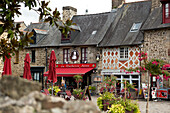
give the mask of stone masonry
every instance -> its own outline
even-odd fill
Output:
[[[31,53],[32,55],[32,50],[35,50],[35,63],[33,62],[30,63],[31,66],[42,66],[46,67],[46,52],[45,48],[34,48],[30,49],[32,48],[27,49],[29,48],[25,49],[24,50],[19,52],[19,62],[17,63],[15,63],[16,56],[13,56],[11,59],[12,74],[16,76],[22,76],[24,71],[24,61],[26,53],[28,52],[30,56],[30,58],[32,58]],[[65,47],[59,47],[61,48],[54,47],[50,47],[52,48],[47,48],[47,57],[49,60],[51,52],[53,49],[55,52],[58,64],[63,64],[63,48],[67,48]],[[93,56],[97,56],[95,55],[97,54],[96,47],[88,47],[87,51],[88,63],[94,63],[96,62],[96,58]],[[78,51],[79,57],[79,58],[76,63],[80,63],[81,57],[81,48],[79,47],[74,47],[76,48],[70,47],[66,47],[69,48],[69,52],[70,54],[73,50],[74,49]],[[71,64],[73,63],[69,58],[69,63]]]
[[[150,60],[154,58],[156,59],[160,59],[166,62],[166,63],[170,63],[170,57],[168,53],[168,50],[170,50],[170,30],[168,29],[162,29],[160,30],[155,30],[145,31],[144,36],[144,48],[143,46],[142,51],[147,52],[148,54],[148,60]],[[164,80],[163,85],[165,87],[169,87],[170,85],[168,82],[169,81]],[[142,77],[143,83],[145,79],[146,81],[146,77],[142,76]]]
[[[168,56],[168,49],[170,49],[170,30],[166,29],[161,29],[163,30],[158,30],[146,31],[144,34],[144,46],[143,51],[147,52],[148,54],[148,56],[149,60],[153,58],[155,58],[163,60],[168,63],[170,63],[170,56]]]
[[[66,22],[69,18],[71,20],[72,17],[77,14],[77,9],[70,6],[65,6],[67,7],[63,7],[63,22]]]

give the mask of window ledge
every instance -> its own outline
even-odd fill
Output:
[[[127,58],[119,58],[119,61],[127,61],[129,59]]]

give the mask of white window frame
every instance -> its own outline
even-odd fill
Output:
[[[131,28],[130,32],[135,32],[139,31],[140,27],[141,27],[142,23],[133,23],[132,27]]]
[[[129,48],[128,47],[121,47],[119,48],[119,60],[128,60],[129,57]],[[121,49],[125,49],[123,50],[123,57],[122,54],[121,54],[122,52],[121,52]],[[127,50],[127,51],[126,51]],[[121,57],[122,56],[122,57]]]

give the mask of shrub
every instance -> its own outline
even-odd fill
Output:
[[[107,112],[112,113],[125,113],[125,108],[120,104],[114,104],[116,105],[112,104],[111,107],[107,108],[110,110]]]
[[[54,86],[53,89],[53,94],[56,96],[59,91],[61,91],[59,88],[59,86]],[[49,93],[52,94],[52,88],[51,85],[48,89]]]

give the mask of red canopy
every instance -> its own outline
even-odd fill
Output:
[[[24,65],[24,71],[23,78],[28,79],[28,80],[32,79],[30,69],[30,60],[31,62],[30,58],[29,53],[27,53],[24,61],[25,62]]]
[[[51,51],[50,59],[49,68],[48,79],[47,80],[53,81],[53,83],[57,82],[56,68],[56,58],[54,50]]]
[[[85,66],[84,68],[82,67],[83,68],[75,67],[72,68],[70,67],[66,68],[56,68],[56,75],[60,77],[72,77],[77,74],[83,75],[93,69],[92,67],[86,68]],[[48,76],[49,71],[48,71],[44,73],[44,76]]]
[[[5,60],[3,70],[2,76],[5,75],[12,75],[11,66],[11,58],[7,58],[5,55]]]

